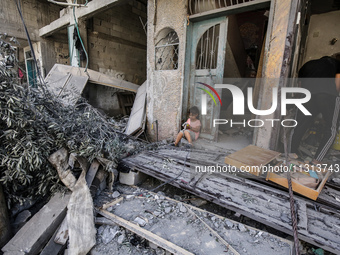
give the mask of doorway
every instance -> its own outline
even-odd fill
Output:
[[[252,143],[252,134],[253,130],[247,130],[239,125],[230,126],[229,120],[233,118],[232,113],[232,103],[233,99],[231,93],[226,89],[215,89],[217,93],[216,95],[212,89],[217,84],[236,84],[244,93],[249,86],[255,87],[258,69],[261,68],[261,55],[267,29],[269,8],[265,8],[206,20],[193,23],[188,30],[188,48],[186,61],[190,61],[190,66],[187,65],[187,73],[191,72],[187,81],[188,87],[188,96],[182,99],[188,101],[183,103],[183,120],[186,120],[186,111],[192,106],[196,105],[203,111],[202,104],[206,103],[206,115],[201,116],[202,127],[200,137],[206,138],[210,140],[226,143],[231,140],[240,141],[232,137],[239,135],[245,140],[241,143],[246,146]],[[214,125],[214,119],[221,119],[228,120],[228,125]],[[251,118],[251,114],[247,111],[244,116],[239,116],[245,119]],[[206,96],[206,102],[202,102],[204,93]],[[239,123],[239,118],[232,120]],[[206,94],[210,92],[211,95]]]

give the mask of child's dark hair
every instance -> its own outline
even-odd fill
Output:
[[[199,119],[199,110],[197,106],[194,106],[189,109],[189,113],[196,114],[197,114],[197,119]]]

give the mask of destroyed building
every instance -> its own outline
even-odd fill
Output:
[[[158,0],[103,0],[81,1],[28,0],[22,1],[2,0],[0,4],[0,33],[9,41],[17,41],[17,55],[24,78],[33,88],[39,83],[39,72],[58,98],[64,89],[73,87],[96,108],[110,116],[131,114],[133,102],[137,104],[135,111],[140,111],[138,122],[131,132],[137,136],[144,132],[151,141],[159,141],[175,137],[187,116],[188,109],[195,105],[200,107],[202,125],[201,140],[230,144],[231,135],[241,129],[231,130],[229,126],[215,125],[214,120],[229,120],[236,101],[231,94],[217,84],[232,84],[242,91],[246,101],[249,96],[255,109],[264,110],[272,108],[272,90],[293,86],[286,78],[294,78],[302,65],[309,60],[340,52],[339,34],[340,4],[338,0]],[[253,119],[264,125],[248,129],[243,151],[236,146],[223,152],[214,150],[205,143],[194,148],[190,156],[186,150],[158,146],[155,151],[146,151],[130,157],[124,156],[120,163],[121,176],[129,176],[132,186],[149,175],[167,183],[196,196],[260,223],[290,236],[294,224],[300,240],[336,254],[340,252],[339,225],[340,194],[339,187],[325,184],[331,173],[324,170],[313,190],[294,184],[295,202],[287,191],[287,179],[260,174],[257,168],[252,173],[257,179],[253,181],[248,172],[239,176],[224,174],[208,174],[204,172],[194,175],[191,167],[195,164],[206,170],[209,165],[232,166],[236,169],[271,164],[283,166],[282,145],[281,111],[279,107],[269,115],[259,115],[247,111],[244,118],[235,118],[236,127]],[[96,210],[101,217],[95,216],[96,224],[109,225],[114,223],[172,253],[193,254],[181,248],[196,250],[186,242],[175,245],[178,231],[174,228],[169,243],[164,232],[155,237],[153,227],[165,228],[160,219],[185,218],[187,222],[209,217],[208,235],[224,244],[216,250],[238,254],[251,254],[251,246],[256,246],[263,234],[268,238],[262,243],[293,255],[292,240],[282,240],[264,231],[237,223],[166,198],[162,192],[138,199],[145,190],[136,188],[131,196],[129,188],[121,188],[122,198],[109,189],[108,198],[115,198],[113,202],[102,203]],[[68,230],[64,219],[69,197],[62,201],[55,196],[50,202],[59,219],[48,219],[52,228],[40,244],[41,236],[36,235],[29,252],[35,253],[44,248],[46,255],[56,239],[52,234],[60,236]],[[76,196],[73,185],[89,193],[87,188],[100,172],[102,185],[106,181],[103,173],[104,163],[98,158],[86,167],[79,162],[82,173],[78,180],[72,177],[71,196]],[[115,237],[120,244],[129,236],[115,225],[97,231],[103,243],[109,244]],[[231,245],[222,238],[234,234],[253,242],[245,248],[236,241]],[[124,219],[123,206],[134,207],[130,204],[138,204],[129,219]],[[216,88],[216,101],[211,97],[204,97],[203,88]],[[91,236],[86,248],[91,249],[94,244],[94,227],[90,219]],[[5,251],[22,248],[15,245],[20,235],[7,244]],[[25,21],[32,45],[27,40],[20,13]],[[253,95],[248,96],[245,89],[249,86],[253,88]],[[296,211],[296,225],[290,211],[294,206]],[[255,160],[245,161],[246,155],[256,155]],[[86,217],[94,219],[89,205]],[[30,222],[23,231],[29,232],[34,223]],[[74,156],[65,151],[65,162]],[[35,219],[50,209],[48,204]],[[77,213],[72,203],[67,210]],[[36,69],[32,49],[39,65]],[[148,203],[144,212],[137,211]],[[281,106],[281,99],[278,95],[277,105]],[[64,249],[68,238],[59,249]],[[72,249],[76,246],[72,238]],[[53,166],[60,171],[58,164]]]
[[[89,1],[87,7],[68,7],[66,2],[62,5],[57,5],[55,1],[32,1],[24,1],[21,6],[43,77],[47,75],[55,64],[85,67],[105,75],[140,85],[147,80],[147,132],[152,140],[161,139],[172,137],[178,132],[181,123],[186,117],[187,110],[194,105],[200,106],[202,91],[197,89],[198,81],[208,85],[221,84],[231,78],[245,78],[257,76],[258,80],[253,86],[253,104],[255,109],[269,109],[271,105],[272,88],[280,88],[287,85],[281,78],[296,77],[297,71],[306,61],[340,51],[337,32],[339,15],[337,1],[236,1],[212,1],[208,0],[170,1],[102,1],[98,4],[94,1]],[[130,113],[136,88],[128,90],[121,90],[89,80],[83,95],[96,107],[112,115]],[[2,32],[14,37],[21,43],[18,49],[18,57],[30,83],[34,83],[36,72],[32,66],[32,58],[24,30],[14,1],[2,1]],[[224,129],[224,125],[213,125],[213,119],[229,119],[233,99],[225,90],[219,89],[224,104],[214,106],[208,97],[208,114],[202,118],[202,137],[217,140],[219,128]],[[281,119],[279,108],[273,114],[256,117],[264,122],[264,126],[253,128],[251,143],[267,149],[277,149],[280,131],[280,124],[276,122],[272,124],[264,119]],[[80,39],[84,43],[88,59],[81,45]],[[76,25],[78,25],[81,39],[77,36]],[[76,4],[86,4],[84,0]]]
[[[146,79],[146,35],[145,30],[146,16],[146,1],[98,1],[90,1],[86,7],[78,7],[73,10],[72,6],[67,8],[67,2],[63,1],[63,5],[59,5],[54,2],[32,0],[22,2],[20,7],[31,39],[36,59],[42,76],[46,77],[55,64],[86,68],[98,72],[97,76],[109,77],[130,82],[137,85],[126,89],[118,84],[108,84],[104,81],[89,79],[83,95],[87,98],[92,105],[112,116],[120,114],[125,115],[130,114],[136,90]],[[37,71],[33,64],[33,58],[15,1],[1,1],[1,32],[8,35],[8,39],[14,37],[19,43],[17,52],[20,65],[28,81],[32,85],[39,81]],[[80,38],[75,26],[79,27]],[[85,5],[85,1],[81,2],[77,3]]]

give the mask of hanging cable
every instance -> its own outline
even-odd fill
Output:
[[[30,47],[31,52],[35,66],[35,67],[37,71],[37,75],[40,81],[41,87],[42,88],[44,93],[45,93],[45,90],[46,84],[41,74],[37,61],[33,47],[28,30],[25,23],[22,12],[20,0],[14,0],[15,3],[21,19],[24,27],[25,32],[27,37],[28,43]]]
[[[86,50],[83,42],[81,38],[78,25],[75,13],[75,5],[73,8],[73,12],[75,24],[78,36],[81,43],[83,49],[86,56],[86,65],[84,73],[85,71],[88,75],[87,71],[88,65],[88,54]],[[76,3],[76,0],[74,0],[74,3]],[[86,6],[87,4],[87,0],[85,5]]]
[[[297,220],[295,208],[295,200],[294,202],[292,183],[290,172],[292,168],[293,164],[288,163],[288,148],[287,143],[286,130],[284,130],[284,138],[283,136],[284,142],[285,162],[288,167],[289,165],[289,171],[288,169],[287,175],[289,194],[290,204],[290,208],[292,223],[293,236],[294,238],[295,255],[299,255],[299,243],[297,225]]]

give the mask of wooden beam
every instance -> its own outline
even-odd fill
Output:
[[[91,187],[91,185],[96,175],[100,165],[99,162],[95,159],[92,163],[86,175],[86,181],[88,186]]]
[[[190,177],[194,169],[189,169],[198,165],[207,166],[212,165],[216,166],[216,160],[212,162],[211,154],[205,151],[193,150],[190,155],[190,159],[186,160],[186,152],[167,149],[163,149],[152,153],[145,152],[122,160],[123,164],[152,176],[165,182],[170,180],[174,180],[170,184],[231,210],[235,211],[264,224],[291,235],[292,234],[289,216],[290,205],[288,192],[279,190],[247,179],[236,177],[230,174],[225,173],[209,175],[197,183],[195,187],[190,184]],[[340,249],[340,240],[330,238],[337,234],[338,229],[335,225],[340,225],[340,221],[339,212],[331,208],[300,197],[296,196],[299,232],[299,238],[314,245],[337,254]],[[173,159],[173,163],[167,163],[167,170],[163,172],[164,158],[169,158]],[[314,211],[314,205],[318,205],[321,211]],[[323,223],[324,219],[334,223],[326,225]],[[222,163],[217,165],[222,167],[227,165]],[[182,159],[174,159],[175,155]],[[321,227],[314,228],[315,224]],[[182,165],[186,162],[185,166]]]
[[[270,109],[273,103],[272,96],[271,97],[273,88],[277,88],[279,90],[284,84],[285,80],[282,74],[287,60],[287,51],[294,45],[289,45],[291,38],[291,31],[289,29],[292,23],[296,24],[296,13],[292,14],[290,9],[294,9],[298,1],[286,0],[273,0],[271,5],[269,21],[267,34],[262,74],[261,85],[258,109]],[[273,125],[269,122],[265,123],[262,127],[255,128],[254,135],[254,145],[267,149],[276,150],[278,144],[280,133],[280,122],[273,123]],[[273,114],[258,116],[258,118],[263,120],[270,119],[281,119],[280,110],[276,110]],[[281,101],[279,96],[277,104],[280,105]]]
[[[130,222],[120,217],[105,210],[101,209],[100,208],[99,214],[111,220],[115,223],[142,237],[143,238],[148,240],[162,248],[174,254],[190,255],[194,254],[186,250],[172,243],[161,237],[160,237],[153,233],[142,228],[137,225]]]
[[[85,19],[95,15],[96,14],[107,9],[108,9],[117,4],[121,0],[94,0],[90,2],[89,2],[87,6],[85,7],[77,8],[76,11],[76,15],[77,19]],[[59,30],[64,28],[73,22],[74,17],[73,16],[73,11],[70,11],[69,13],[50,23],[49,25],[45,26],[39,30],[39,36],[41,37],[45,37],[50,35]]]
[[[195,14],[189,16],[189,19],[194,22],[217,17],[240,13],[269,7],[271,2],[271,0],[254,0],[256,1],[252,1],[234,5],[226,7],[216,9]]]
[[[31,220],[24,225],[16,234],[1,250],[6,254],[38,254],[41,249],[51,237],[65,216],[68,202],[69,202],[70,196],[69,194],[64,196],[60,193],[56,193],[51,199],[40,211],[33,216]]]
[[[40,255],[58,255],[61,251],[61,250],[66,248],[66,241],[65,244],[61,244],[57,243],[54,241],[56,236],[58,232],[58,229],[51,238],[47,244],[41,252]]]

